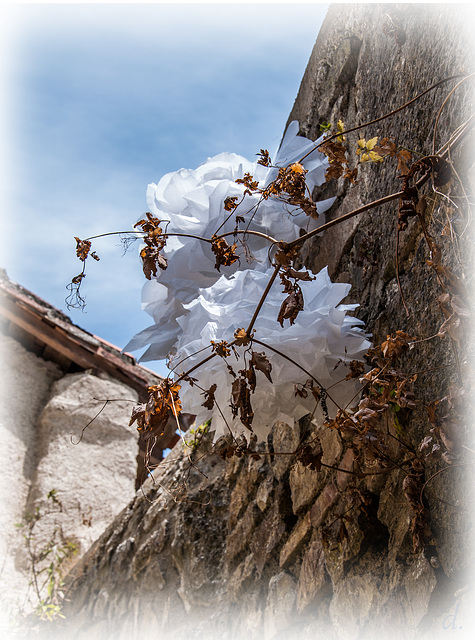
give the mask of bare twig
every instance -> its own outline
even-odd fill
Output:
[[[334,134],[328,137],[320,144],[316,145],[299,160],[300,164],[304,160],[322,145],[336,138],[351,132],[356,131],[381,121],[394,115],[412,104],[421,98],[426,94],[441,85],[451,80],[462,77],[461,73],[444,79],[436,83],[401,106],[386,114],[365,123]]]
[[[250,337],[253,327],[257,319],[259,313],[261,309],[280,270],[280,266],[276,265],[273,273],[269,280],[267,285],[261,297],[255,310],[252,318],[250,322],[246,331],[247,336]]]

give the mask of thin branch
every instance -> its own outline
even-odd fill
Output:
[[[460,85],[475,75],[475,71],[464,78],[456,84],[446,97],[438,111],[435,122],[434,126],[433,137],[432,152],[434,156],[435,154],[436,136],[439,119],[446,104],[450,98]]]
[[[135,231],[129,230],[125,231],[107,232],[100,234],[96,235],[85,238],[85,241],[89,241],[91,240],[114,235],[129,235],[131,234],[140,237],[140,233]]]
[[[215,237],[218,239],[223,238],[228,236],[245,235],[251,235],[263,238],[273,244],[277,244],[279,242],[271,236],[267,234],[261,232],[245,229],[247,230],[236,230],[225,233]]]
[[[406,108],[418,100],[426,94],[444,83],[457,78],[463,77],[461,73],[444,79],[438,82],[416,96],[412,99],[396,109],[384,115],[360,125],[351,128],[341,132],[339,132],[328,137],[321,143],[315,146],[299,160],[300,164],[304,160],[322,145],[338,137],[374,124],[394,115],[400,111]]]
[[[439,470],[429,477],[429,478],[423,485],[421,489],[420,496],[420,501],[423,505],[423,494],[426,487],[432,480],[440,474],[447,470],[463,467],[471,466],[475,463],[463,463],[461,464],[451,465],[443,468]],[[458,509],[461,507],[454,507],[456,506],[449,503],[445,503]],[[441,500],[442,502],[446,502],[441,499],[436,497],[436,499]],[[464,510],[466,509],[461,509]]]
[[[81,433],[77,442],[73,442],[73,435],[70,436],[70,440],[72,445],[78,445],[81,441],[83,437],[83,435],[86,429],[102,412],[106,407],[110,401],[106,400],[101,408],[87,424],[82,428]]]
[[[267,285],[255,310],[252,318],[250,322],[246,331],[247,336],[250,337],[252,329],[256,321],[262,307],[278,274],[280,270],[280,266],[276,265],[273,273],[269,280]]]
[[[377,377],[372,380],[370,380],[363,385],[352,397],[348,402],[345,407],[345,411],[347,410],[350,405],[355,399],[358,395],[362,394],[362,393],[366,388],[369,385],[376,382],[380,376],[387,368],[390,364],[391,363],[386,363],[382,369],[380,369],[379,374],[378,372]]]
[[[115,235],[121,235],[132,234],[140,238],[145,236],[148,234],[128,230],[130,231],[110,232],[104,233],[89,237],[85,239],[89,241],[95,239]],[[200,240],[204,242],[211,243],[210,239],[200,236],[192,234],[178,233],[171,232],[171,233],[166,232],[161,235],[164,237],[184,237],[196,239]]]
[[[195,356],[211,347],[211,343],[185,357],[172,367],[170,367],[170,372],[173,373],[176,369],[179,366],[188,359]]]
[[[349,219],[376,207],[398,199],[404,196],[404,191],[399,191],[367,204],[361,207],[336,218],[308,233],[285,245],[286,249],[290,249],[304,242],[328,229]],[[450,145],[454,145],[459,142],[472,120],[475,120],[475,113],[465,124],[465,128],[452,140],[447,143],[443,146],[444,151],[439,152],[441,158],[445,158],[449,151]],[[430,177],[430,171],[427,174],[421,177],[415,185],[416,189],[420,189]]]
[[[314,230],[304,235],[285,245],[285,249],[291,249],[330,228],[369,210],[400,198],[405,194],[401,191],[389,195],[367,204],[326,223]]]
[[[444,365],[439,367],[435,367],[410,373],[409,375],[408,373],[408,377],[411,377],[415,375],[421,375],[425,373],[428,373],[449,368],[456,366],[456,363],[450,363],[452,364]]]
[[[399,273],[399,237],[400,231],[399,226],[399,222],[397,219],[396,226],[396,239],[395,256],[395,260],[396,278],[401,300],[403,304],[407,317],[411,316],[410,315],[405,299],[405,298],[400,280]]]
[[[182,430],[179,421],[172,392],[169,390],[169,394],[171,401],[173,410],[173,414],[176,422],[177,428],[180,434],[181,440],[185,442]],[[195,468],[204,478],[208,479],[206,475],[199,469],[195,466],[193,462],[189,453],[185,449],[185,454],[191,467]]]
[[[237,208],[241,205],[245,198],[246,194],[247,193],[244,193],[241,199],[221,224],[215,232],[214,235],[218,234],[218,233],[234,214],[237,213]]]
[[[472,114],[467,120],[467,121],[460,126],[452,135],[450,139],[437,151],[437,155],[439,155],[444,158],[447,154],[451,146],[453,146],[458,143],[461,137],[463,137],[470,128],[474,123],[475,118],[475,114]]]
[[[462,444],[461,443],[461,447],[462,447],[467,450],[474,454],[475,454],[475,451],[472,449]]]

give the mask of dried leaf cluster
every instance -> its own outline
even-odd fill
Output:
[[[181,403],[179,396],[180,385],[173,382],[166,378],[160,385],[152,385],[149,389],[149,396],[146,403],[142,403],[134,407],[129,424],[130,426],[137,421],[137,429],[143,439],[147,440],[155,436],[159,436],[163,434],[170,419],[177,420],[182,410]]]
[[[166,245],[166,235],[164,235],[160,226],[161,221],[151,214],[147,212],[146,217],[135,224],[134,228],[141,228],[143,235],[143,241],[146,246],[140,250],[140,256],[142,260],[144,276],[151,281],[152,275],[156,276],[159,269],[165,270],[167,267],[167,259],[160,253]]]

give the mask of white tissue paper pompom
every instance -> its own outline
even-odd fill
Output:
[[[249,172],[263,189],[277,176],[277,169],[264,167],[234,153],[222,153],[207,160],[195,170],[182,169],[165,175],[157,184],[149,184],[147,191],[147,202],[150,212],[165,222],[161,225],[168,233],[183,233],[210,238],[230,214],[224,208],[225,197],[242,197],[246,188],[234,181]],[[169,237],[162,252],[168,261],[168,269],[157,274],[156,279],[145,283],[142,295],[142,308],[154,318],[154,324],[134,336],[124,349],[132,351],[151,345],[141,357],[140,362],[167,358],[171,347],[180,334],[177,319],[186,313],[185,305],[197,297],[199,289],[212,286],[222,275],[215,268],[216,259],[209,244],[193,238]],[[334,198],[315,203],[320,217],[318,221],[310,218],[299,209],[274,199],[262,201],[254,215],[247,213],[259,202],[259,196],[246,196],[219,234],[234,230],[236,214],[242,215],[246,221],[252,218],[248,229],[265,233],[278,240],[289,242],[299,237],[301,229],[308,231],[315,229],[324,222],[324,213],[335,202]],[[287,166],[309,152],[321,139],[315,142],[298,135],[299,125],[295,120],[289,126],[273,163],[278,166]],[[249,268],[264,271],[270,266],[267,241],[249,235],[245,241],[253,254],[250,265],[243,249],[240,261],[223,269],[228,276],[240,269]],[[324,174],[328,164],[326,156],[314,150],[302,163],[307,170],[306,181],[311,194],[315,185],[324,183]]]
[[[149,345],[140,361],[170,358],[170,366],[176,376],[184,373],[211,353],[210,340],[232,342],[236,329],[247,328],[273,271],[268,255],[269,242],[252,235],[245,239],[252,256],[244,255],[221,275],[215,268],[215,258],[209,244],[195,238],[169,237],[162,253],[168,258],[168,268],[143,285],[142,306],[153,317],[155,324],[137,334],[124,349],[133,351]],[[324,213],[334,202],[334,197],[316,204],[320,219],[316,221],[297,208],[272,198],[259,202],[259,195],[247,195],[231,216],[224,208],[225,197],[243,197],[245,187],[234,181],[249,172],[263,189],[277,176],[278,169],[265,167],[232,153],[222,153],[208,160],[195,170],[181,170],[165,175],[159,182],[148,186],[147,199],[150,212],[164,222],[160,225],[168,233],[184,233],[207,238],[234,230],[236,213],[249,222],[249,230],[262,232],[278,240],[289,242],[299,237],[302,231],[316,230],[324,221]],[[340,305],[351,285],[332,283],[325,268],[311,281],[299,281],[304,299],[304,308],[297,316],[292,326],[287,319],[282,329],[277,319],[285,295],[279,280],[275,281],[255,323],[255,338],[291,358],[318,380],[325,389],[331,387],[327,401],[328,412],[332,415],[353,398],[356,389],[354,381],[334,386],[349,371],[343,364],[361,357],[370,345],[362,328],[363,322],[346,314],[358,305]],[[265,354],[272,366],[272,384],[261,371],[256,371],[257,385],[251,399],[254,416],[252,427],[258,437],[263,439],[277,419],[292,422],[315,409],[315,400],[310,392],[306,399],[295,395],[295,384],[306,384],[309,375],[269,348],[253,343],[252,350]],[[225,361],[217,355],[191,374],[198,379],[198,386],[182,381],[181,399],[184,412],[195,414],[197,425],[211,418],[215,437],[232,431],[235,435],[246,430],[238,417],[233,417],[230,405],[232,378]],[[285,167],[309,154],[302,162],[309,191],[325,181],[326,157],[314,149],[317,143],[298,135],[299,123],[291,122],[273,164]],[[239,362],[233,354],[226,359],[236,372],[245,368],[246,347],[239,347]],[[217,385],[214,409],[203,408],[204,394],[213,384]]]
[[[325,388],[344,378],[348,370],[341,364],[360,357],[371,346],[361,328],[362,321],[345,314],[359,305],[337,305],[350,289],[348,284],[332,283],[325,268],[318,273],[314,281],[300,283],[305,303],[304,310],[299,313],[293,326],[286,319],[283,329],[276,319],[284,296],[280,283],[274,283],[255,324],[255,337],[293,359],[316,378]],[[209,354],[210,350],[192,355],[210,345],[210,341],[232,340],[235,330],[248,326],[258,302],[273,272],[271,268],[265,273],[249,270],[239,271],[229,279],[223,276],[210,288],[200,290],[200,295],[186,306],[188,313],[178,319],[182,332],[176,346],[176,353],[171,364],[181,373],[192,367]],[[295,383],[305,384],[309,376],[280,355],[255,343],[252,350],[265,353],[272,366],[272,384],[261,372],[257,371],[257,386],[250,399],[255,415],[252,426],[259,439],[263,439],[277,419],[290,423],[313,410],[316,405],[311,393],[306,400],[295,395]],[[181,399],[186,411],[196,415],[196,423],[200,424],[211,418],[215,437],[231,432],[237,434],[245,430],[238,417],[233,418],[230,405],[232,377],[223,358],[216,356],[195,373],[199,386],[182,383]],[[329,394],[340,406],[344,406],[355,394],[355,384],[346,382],[333,388]],[[205,399],[201,389],[209,389],[213,384],[217,384],[215,409],[210,411],[201,406]],[[238,360],[233,354],[226,359],[236,372],[245,367],[243,359]],[[335,415],[337,408],[331,400],[327,400],[329,413]],[[180,366],[179,362],[186,357],[186,361]]]

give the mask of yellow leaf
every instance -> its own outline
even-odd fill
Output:
[[[370,151],[376,146],[378,139],[378,137],[375,137],[367,141],[366,146],[367,150]]]
[[[369,157],[372,162],[383,162],[384,160],[384,158],[375,152],[374,151],[370,151],[369,153]]]
[[[358,146],[360,149],[364,149],[366,146],[366,141],[363,137],[362,139],[358,140]]]
[[[363,153],[361,156],[361,162],[368,162],[370,159],[370,157],[368,153]]]
[[[295,163],[290,166],[290,170],[294,173],[301,174],[303,174],[305,171],[304,167],[299,163]]]
[[[340,118],[337,123],[337,132],[341,134],[344,130],[344,124],[342,120]],[[340,134],[337,138],[338,141],[342,143],[345,139],[345,137],[341,135]]]

